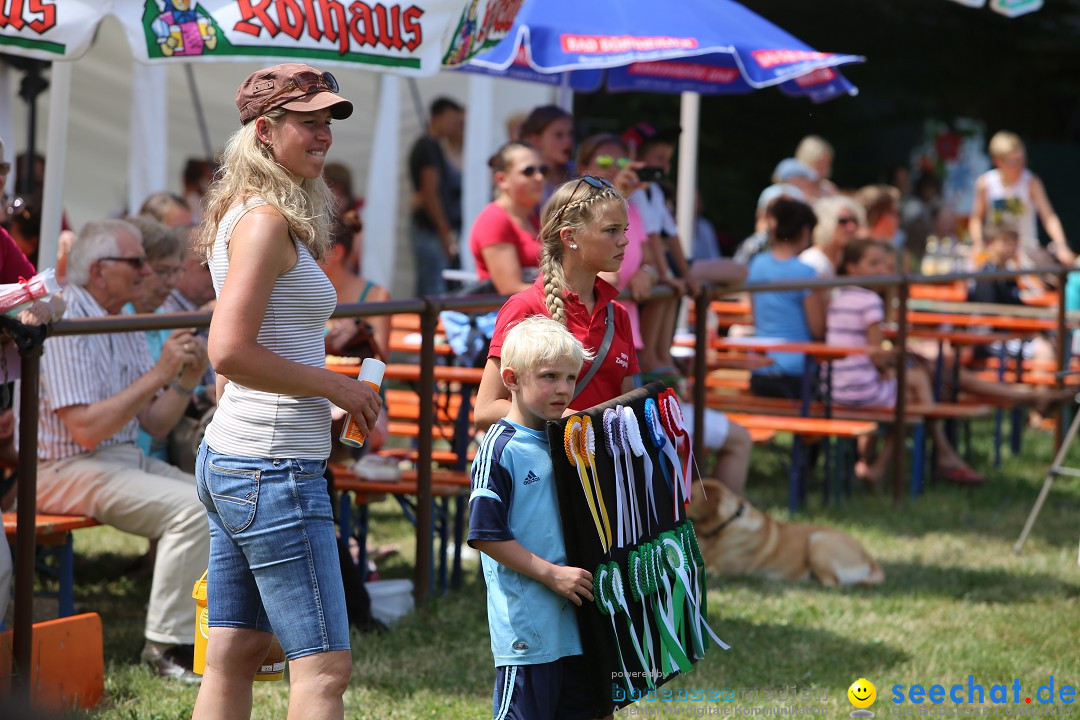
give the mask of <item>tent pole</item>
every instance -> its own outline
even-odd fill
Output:
[[[54,61],[52,65],[50,98],[47,130],[46,163],[42,209],[42,222],[38,258],[38,268],[56,267],[59,238],[63,208],[63,194],[65,167],[67,153],[68,127],[73,61]]]
[[[132,61],[132,99],[130,109],[127,206],[129,214],[136,214],[149,194],[167,189],[167,178],[168,144],[157,140],[167,136],[167,69],[163,66],[152,66]]]
[[[213,160],[214,153],[204,113],[193,70],[193,66],[190,62],[183,65],[189,88],[189,91],[204,150],[206,160]]]
[[[462,229],[459,241],[462,270],[475,271],[475,260],[469,248],[468,240],[470,236],[472,223],[491,199],[490,170],[487,165],[488,158],[500,143],[494,141],[497,136],[494,118],[494,80],[490,77],[478,74],[468,74],[468,97],[463,154],[463,177],[479,179],[477,181],[464,183],[462,190]]]
[[[361,271],[362,276],[387,288],[393,288],[395,257],[398,247],[398,201],[401,160],[400,152],[401,78],[388,74],[379,74],[378,97],[373,133],[372,151],[369,161],[363,213],[366,239]]]

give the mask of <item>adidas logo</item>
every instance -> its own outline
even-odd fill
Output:
[[[540,479],[534,472],[530,470],[527,475],[524,481],[523,480],[523,485],[528,485],[539,481]]]

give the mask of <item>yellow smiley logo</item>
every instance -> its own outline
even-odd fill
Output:
[[[849,700],[853,706],[860,709],[864,709],[870,707],[876,701],[876,688],[871,682],[864,678],[860,678],[848,688],[848,696]]]

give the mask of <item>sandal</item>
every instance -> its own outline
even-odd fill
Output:
[[[953,469],[942,471],[937,474],[938,478],[953,483],[963,485],[981,485],[986,482],[986,478],[973,470],[966,468],[953,468]]]

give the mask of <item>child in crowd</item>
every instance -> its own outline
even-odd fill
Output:
[[[593,357],[562,323],[536,314],[518,322],[507,332],[501,348],[500,377],[512,396],[509,413],[489,429],[473,463],[468,544],[483,552],[482,563],[487,590],[490,639],[496,667],[494,717],[568,719],[593,717],[580,635],[573,606],[593,600],[591,572],[568,566],[545,424],[560,418],[570,403],[582,364]]]
[[[986,260],[981,269],[986,272],[1009,269],[1016,260],[1020,242],[1019,233],[1015,226],[999,224],[992,226],[984,231]],[[968,296],[969,302],[1021,305],[1020,289],[1015,278],[993,279],[979,279],[975,280]]]
[[[861,346],[879,349],[864,355],[855,355],[832,362],[832,399],[838,405],[849,407],[891,407],[895,405],[898,390],[893,368],[896,358],[894,352],[881,349],[883,341],[884,301],[872,290],[854,284],[839,288],[830,301],[826,321],[826,343],[838,346]],[[855,284],[860,278],[885,275],[892,252],[891,246],[876,240],[861,238],[850,242],[845,248],[838,271],[840,276],[849,276]],[[935,423],[932,428],[937,450],[937,473],[942,478],[956,483],[977,484],[985,482],[984,478],[966,465],[949,442],[941,423]],[[925,363],[918,361],[907,369],[905,391],[909,402],[915,404],[932,404],[934,400],[932,381]],[[857,471],[871,486],[883,481],[890,460],[893,439],[889,437],[873,465],[861,464]]]
[[[995,225],[984,230],[986,260],[981,271],[990,272],[1015,268],[1021,240],[1018,231],[1012,225]],[[1021,290],[1016,278],[989,279],[977,278],[969,291],[968,300],[973,302],[993,304],[1022,305]],[[1011,358],[1021,354],[1024,359],[1045,363],[1056,364],[1056,352],[1053,342],[1041,334],[1027,341],[1017,338],[1006,340],[1003,351]],[[974,350],[977,357],[999,356],[1003,349],[1000,341],[984,346],[976,346]]]
[[[1062,224],[1047,195],[1043,184],[1039,177],[1026,168],[1026,149],[1018,135],[1001,130],[990,139],[989,150],[996,168],[981,175],[976,182],[974,199],[968,225],[976,258],[984,251],[983,225],[1014,224],[1019,234],[1021,267],[1047,266],[1052,263],[1051,255],[1065,265],[1071,264],[1076,257],[1069,248]],[[1045,250],[1039,244],[1036,223],[1036,212],[1052,242]]]

